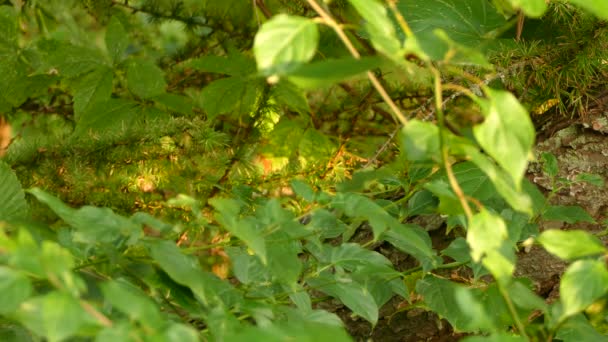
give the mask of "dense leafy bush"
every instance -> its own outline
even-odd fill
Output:
[[[260,1],[215,0],[65,1],[26,2],[17,0],[0,5],[0,109],[13,128],[12,142],[0,164],[0,340],[50,340],[140,341],[351,340],[341,318],[353,314],[375,326],[383,319],[379,308],[396,302],[401,310],[421,309],[436,313],[469,340],[601,340],[607,324],[604,306],[608,293],[607,249],[596,236],[580,230],[538,230],[539,221],[594,222],[580,207],[556,207],[524,176],[533,152],[535,133],[529,110],[543,113],[558,102],[562,110],[579,108],[579,98],[591,95],[606,66],[608,8],[603,0],[437,0]],[[559,285],[560,299],[550,302],[537,295],[529,279],[514,276],[518,252],[535,244],[569,263]],[[584,45],[587,53],[565,67],[569,76],[555,83],[541,76],[575,48],[558,40]],[[433,243],[434,227],[418,219],[436,218],[450,240],[444,245]],[[542,155],[545,174],[559,184],[555,157]],[[397,255],[413,257],[403,264],[394,260]],[[574,35],[595,34],[576,43]],[[548,22],[560,32],[542,29]],[[599,182],[589,174],[580,180]]]

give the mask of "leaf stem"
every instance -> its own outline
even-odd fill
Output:
[[[361,55],[352,43],[339,23],[334,20],[329,13],[322,8],[315,0],[306,0],[313,9],[323,19],[325,24],[329,26],[333,29],[355,59],[360,59]],[[382,85],[377,77],[370,70],[367,73],[368,78],[376,90],[380,95],[384,101],[391,109],[396,117],[403,126],[407,125],[408,120],[388,94],[386,90]]]
[[[445,126],[444,122],[443,103],[441,77],[437,68],[429,64],[429,66],[434,76],[434,82],[435,104],[439,128],[439,133],[441,153],[442,162],[443,162],[450,185],[458,198],[464,211],[468,221],[470,221],[473,215],[472,211],[468,203],[465,195],[457,181],[450,164],[447,146],[445,145],[444,136]]]

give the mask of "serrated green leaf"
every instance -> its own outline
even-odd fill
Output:
[[[199,342],[199,332],[191,327],[184,324],[176,323],[172,323],[168,329],[163,333],[164,341],[171,342]]]
[[[139,322],[151,330],[155,330],[162,326],[163,322],[158,306],[138,288],[129,283],[124,280],[114,280],[101,284],[101,288],[106,300],[116,309],[126,314],[131,319]]]
[[[534,142],[535,135],[534,128],[528,113],[512,94],[505,91],[487,89],[488,100],[480,100],[485,118],[483,123],[475,126],[473,130],[475,137],[481,146],[511,177],[517,189],[521,188],[521,183]]]
[[[29,91],[32,91],[30,84],[30,80],[27,76],[28,71],[26,65],[19,57],[18,53],[12,53],[12,54],[5,56],[0,55],[0,59],[2,59],[2,63],[0,63],[0,110],[4,112],[8,112],[14,107],[21,105],[29,96],[34,95]]]
[[[361,74],[371,69],[377,68],[382,64],[382,60],[377,57],[366,57],[359,59],[349,57],[338,59],[329,59],[302,65],[296,68],[292,71],[288,72],[288,77],[289,81],[302,88],[307,89],[316,89],[333,85],[339,82],[344,81]]]
[[[543,219],[548,220],[560,221],[572,224],[573,223],[581,222],[585,222],[594,223],[595,221],[584,209],[578,206],[568,206],[552,205],[545,209],[542,215]]]
[[[111,19],[106,29],[105,40],[106,48],[111,59],[114,64],[119,63],[125,51],[129,44],[129,40],[128,35],[122,24],[118,18],[115,16],[111,18]]]
[[[590,12],[598,17],[603,19],[608,20],[608,2],[601,0],[567,0],[570,2]]]
[[[409,161],[424,161],[431,160],[437,162],[441,160],[440,156],[439,139],[439,128],[434,124],[415,119],[410,121],[408,125],[404,126],[401,132],[400,139],[402,149]]]
[[[182,95],[169,93],[164,93],[154,97],[153,100],[157,103],[161,104],[165,106],[170,110],[184,115],[191,116],[193,115],[193,102],[191,98]]]
[[[330,274],[324,271],[319,277],[306,279],[306,282],[311,286],[327,294],[339,299],[345,305],[355,313],[374,325],[378,322],[378,306],[368,289],[351,278],[347,275]]]
[[[303,115],[308,115],[310,112],[310,107],[307,99],[303,91],[293,84],[285,80],[281,80],[279,83],[272,88],[272,97],[277,100],[278,103],[283,105],[296,112]]]
[[[322,240],[322,239],[333,238],[337,237],[345,232],[347,228],[346,224],[340,220],[332,213],[324,209],[319,209],[312,212],[311,217],[311,221],[306,227],[311,230],[316,234],[318,234],[318,238]]]
[[[336,144],[326,135],[313,128],[308,128],[304,133],[300,139],[297,152],[299,153],[301,163],[305,165],[312,164],[319,164],[324,163],[333,155],[337,148]]]
[[[12,52],[17,46],[17,37],[18,39],[17,30],[17,17],[16,13],[14,9],[8,6],[0,6],[0,56]]]
[[[74,240],[91,244],[98,243],[112,243],[119,239],[126,237],[130,238],[132,242],[139,237],[143,236],[143,232],[140,226],[132,222],[128,219],[115,213],[110,208],[100,208],[89,206],[85,206],[79,209],[73,209],[64,204],[61,200],[35,187],[27,192],[33,195],[41,202],[49,206],[59,217],[76,230]]]
[[[355,243],[344,243],[338,246],[322,245],[315,249],[313,244],[309,246],[312,254],[321,262],[340,266],[352,271],[358,267],[367,265],[384,266],[392,266],[391,262],[384,256],[377,252],[366,249]]]
[[[579,260],[570,265],[562,276],[560,284],[560,296],[563,307],[561,319],[562,319],[580,312],[608,293],[608,272],[604,261],[594,260]]]
[[[608,341],[608,337],[605,335],[600,333],[589,321],[584,314],[579,314],[569,318],[563,323],[555,335],[555,338],[564,341],[596,342],[604,342]]]
[[[212,119],[221,114],[226,114],[235,111],[240,115],[249,113],[255,104],[258,96],[261,91],[260,84],[256,81],[240,77],[229,77],[213,81],[200,92],[200,100],[202,108],[206,112],[209,119]]]
[[[424,271],[427,272],[437,267],[442,263],[441,259],[432,248],[431,241],[428,232],[416,225],[400,223],[396,225],[392,225],[388,231],[383,234],[382,238],[400,250],[411,255],[421,263]]]
[[[585,182],[592,185],[599,187],[603,187],[604,185],[604,179],[601,175],[585,173],[581,173],[576,175],[575,179],[576,181]]]
[[[75,262],[73,255],[66,249],[54,242],[46,240],[42,242],[40,260],[45,273],[46,277],[50,279],[54,279],[56,283],[62,284],[62,288],[77,297],[84,289],[84,284],[78,276],[72,272]]]
[[[247,217],[243,219],[239,219],[239,205],[236,200],[219,198],[214,198],[209,201],[217,212],[215,216],[217,221],[226,229],[245,243],[260,259],[265,265],[268,261],[266,249],[266,242],[261,232],[257,229],[255,220],[251,217]]]
[[[369,264],[358,268],[352,273],[352,277],[361,284],[365,284],[369,290],[378,306],[381,307],[397,294],[403,298],[409,300],[409,293],[401,274],[390,266],[374,264]]]
[[[63,292],[54,291],[44,295],[29,299],[21,305],[19,309],[14,315],[19,322],[38,335],[46,337],[50,341],[61,341],[75,335],[80,327],[85,323],[85,319],[88,315],[77,300],[70,295]]]
[[[28,278],[23,274],[10,268],[4,266],[0,266],[0,293],[3,293],[0,297],[0,314],[5,315],[10,313],[16,310],[22,302],[26,300],[32,293],[32,285]]]
[[[111,98],[107,100],[99,102],[92,102],[90,107],[80,115],[79,121],[77,122],[74,134],[75,136],[84,137],[90,133],[95,134],[112,132],[113,130],[118,131],[125,129],[131,125],[138,117],[140,109],[136,102],[124,99],[117,99]]]
[[[303,267],[302,262],[297,255],[301,252],[301,249],[296,241],[290,241],[290,236],[283,232],[278,232],[268,237],[269,241],[274,241],[274,243],[269,243],[266,247],[268,262],[268,268],[275,278],[287,284],[295,284],[299,278]]]
[[[550,229],[543,232],[538,238],[539,243],[548,251],[553,254],[564,260],[572,260],[589,256],[597,255],[608,252],[607,251],[602,242],[596,237],[584,231],[580,230],[563,231],[554,229]]]
[[[398,221],[384,210],[383,208],[367,197],[361,195],[349,193],[338,193],[334,200],[334,205],[344,209],[345,214],[350,217],[357,218],[362,218],[368,220],[374,235],[374,240],[379,239],[380,235],[384,232],[391,226],[395,226],[400,225]]]
[[[498,192],[507,202],[515,210],[531,215],[534,211],[533,203],[527,191],[522,192],[517,191],[513,181],[509,175],[503,170],[497,167],[486,155],[481,152],[469,142],[459,138],[452,138],[450,144],[451,147],[456,154],[461,154],[466,156],[486,174]],[[523,183],[525,184],[525,179]]]
[[[311,60],[315,53],[319,39],[319,35],[317,25],[312,19],[308,18],[280,14],[273,17],[268,21],[264,23],[255,36],[253,49],[258,69],[266,75],[281,74]]]
[[[541,159],[543,163],[543,172],[545,172],[548,176],[553,177],[557,176],[558,170],[559,172],[557,158],[552,154],[547,152],[543,152],[541,155]]]
[[[83,114],[89,109],[92,103],[105,101],[109,99],[112,92],[113,72],[109,67],[102,66],[84,75],[74,82],[73,89],[73,103],[75,119],[78,121]]]
[[[70,78],[83,74],[98,68],[103,65],[105,60],[99,50],[71,44],[67,42],[56,40],[43,40],[37,45],[41,54],[40,58],[42,62],[37,71],[44,74],[55,73]]]
[[[290,185],[296,194],[297,195],[301,197],[305,200],[310,202],[314,201],[315,191],[306,183],[300,180],[295,179],[290,182]]]
[[[289,320],[289,323],[279,323],[269,324],[263,327],[255,326],[246,327],[242,329],[230,331],[228,335],[223,340],[227,342],[258,341],[278,342],[296,339],[300,341],[312,342],[317,341],[350,342],[352,340],[342,326],[328,324],[327,315],[322,315],[326,320],[321,322],[317,322],[309,320]]]
[[[138,58],[130,61],[127,68],[127,81],[129,90],[139,97],[146,99],[152,98],[165,92],[166,84],[164,77],[164,71],[158,67],[155,63],[148,59]]]
[[[228,307],[236,304],[240,297],[233,287],[228,283],[221,280],[214,275],[210,273],[202,271],[200,265],[196,259],[190,256],[185,255],[175,244],[170,241],[162,240],[164,241],[152,241],[145,243],[150,251],[151,256],[169,276],[172,279],[179,284],[186,286],[207,306],[212,305],[218,305],[222,304]]]
[[[390,58],[395,59],[400,55],[401,49],[401,41],[397,38],[395,28],[392,21],[389,17],[386,9],[380,1],[374,0],[348,0],[365,21],[365,29],[369,34],[371,42],[375,49],[384,54]]]
[[[187,65],[199,71],[217,73],[233,76],[246,76],[254,73],[256,68],[255,61],[242,54],[233,54],[226,56],[216,56],[210,55],[197,58],[187,62]]]
[[[254,255],[249,254],[246,247],[226,247],[225,250],[231,261],[233,273],[238,280],[244,284],[250,284],[258,282],[258,283],[271,280],[271,276],[267,267],[261,263],[260,259]]]
[[[15,220],[26,218],[29,213],[29,207],[25,199],[25,194],[18,179],[11,167],[2,161],[0,161],[0,221],[5,221],[9,222]]]
[[[451,39],[468,47],[478,48],[493,41],[497,32],[509,23],[487,0],[430,0],[426,1],[399,1],[397,7],[408,23],[422,45],[428,50],[428,44],[433,44],[438,39],[434,37],[434,30],[441,29],[447,33]]]
[[[463,331],[468,331],[471,329],[479,329],[481,326],[472,327],[471,321],[472,317],[464,311],[464,306],[474,306],[479,310],[480,304],[473,294],[472,290],[453,282],[433,276],[428,276],[416,282],[416,293],[420,294],[424,299],[425,305],[440,316],[444,318],[456,329]],[[482,320],[487,316],[487,313],[478,318]],[[487,320],[483,325],[492,325]]]
[[[494,333],[487,336],[468,336],[461,340],[463,342],[525,342],[530,341],[523,336],[517,335],[513,335],[505,333]]]
[[[504,220],[499,216],[491,213],[485,209],[474,215],[470,221],[467,233],[467,241],[471,249],[471,256],[474,262],[478,262],[481,260],[483,264],[499,282],[507,283],[515,270],[515,257],[513,249],[509,240],[508,232]]]

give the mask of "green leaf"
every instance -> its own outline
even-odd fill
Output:
[[[75,265],[74,257],[69,251],[53,241],[44,240],[42,243],[42,252],[40,256],[41,264],[44,270],[45,276],[49,279],[53,279],[57,285],[61,284],[63,289],[69,291],[72,295],[77,296],[83,291],[85,287],[82,281],[72,270]]]
[[[545,209],[542,215],[543,219],[547,220],[562,221],[570,224],[580,222],[585,222],[594,223],[595,221],[584,209],[578,206],[566,206],[552,205]]]
[[[25,199],[25,194],[18,179],[11,167],[2,161],[0,161],[0,222],[5,221],[9,222],[15,220],[23,219],[27,217],[29,213],[29,207]]]
[[[416,293],[420,294],[424,299],[425,305],[440,316],[444,318],[456,329],[462,331],[477,330],[483,326],[472,324],[471,319],[479,320],[474,323],[483,323],[485,329],[493,324],[486,318],[488,314],[483,312],[479,300],[473,290],[453,282],[433,276],[428,276],[416,282]],[[471,317],[469,313],[465,312],[465,309],[476,310],[479,317]]]
[[[253,49],[258,69],[266,75],[281,74],[311,60],[315,53],[319,39],[319,35],[317,25],[312,19],[308,18],[280,14],[273,17],[268,21],[264,23],[255,36]]]
[[[176,112],[183,115],[192,116],[193,114],[193,103],[192,99],[186,96],[176,94],[168,93],[164,93],[154,97],[153,100],[157,103],[166,106],[168,110]]]
[[[99,50],[76,45],[66,42],[55,40],[41,40],[38,46],[41,53],[40,59],[43,61],[39,67],[38,72],[46,74],[49,73],[57,73],[61,76],[71,78],[88,72],[98,68],[104,64],[105,60]]]
[[[486,174],[498,192],[507,202],[515,210],[531,215],[534,211],[533,203],[527,192],[521,192],[516,190],[513,180],[507,175],[505,171],[497,167],[486,155],[482,153],[468,141],[460,138],[452,138],[450,142],[450,146],[455,154],[461,154],[466,156]]]
[[[10,268],[4,266],[0,266],[0,293],[3,293],[0,297],[0,314],[5,315],[10,313],[16,310],[22,302],[26,300],[32,293],[32,285],[28,278],[23,274]]]
[[[505,333],[494,333],[487,336],[470,336],[466,337],[461,340],[463,342],[525,342],[530,341],[523,336],[517,335],[512,335]]]
[[[296,241],[290,241],[290,237],[286,232],[279,231],[269,236],[268,240],[273,243],[266,244],[266,248],[269,270],[276,278],[287,284],[295,284],[299,278],[303,267],[302,262],[298,256],[301,252],[300,244]]]
[[[400,250],[411,255],[421,263],[424,271],[428,272],[443,263],[441,259],[432,248],[431,240],[428,233],[419,226],[411,224],[399,224],[395,225],[391,225],[390,230],[383,234],[382,238]]]
[[[172,279],[179,284],[189,287],[206,306],[223,304],[226,306],[234,305],[240,298],[234,289],[229,283],[222,281],[214,275],[207,272],[202,271],[198,262],[195,258],[185,255],[173,242],[164,240],[162,241],[151,241],[146,244],[150,251],[151,256],[169,276]]]
[[[538,240],[546,250],[564,260],[573,260],[584,257],[598,255],[606,252],[607,251],[602,242],[596,237],[584,231],[580,230],[563,231],[554,229],[550,229],[543,232],[538,238]]]
[[[105,101],[109,99],[112,92],[113,72],[110,68],[101,65],[100,67],[80,77],[74,82],[73,89],[74,114],[77,121],[90,107],[92,103]]]
[[[259,83],[253,80],[247,78],[237,77],[229,77],[213,81],[200,92],[200,100],[202,108],[206,112],[209,119],[213,119],[219,115],[228,113],[235,111],[239,114],[247,114],[252,110],[261,91],[261,87]]]
[[[581,182],[585,182],[592,185],[599,187],[603,187],[604,185],[604,179],[601,175],[585,173],[581,173],[576,175],[575,180]]]
[[[163,326],[163,321],[158,306],[144,293],[138,288],[129,283],[124,280],[114,280],[101,284],[101,288],[106,300],[110,304],[116,309],[126,314],[131,319],[139,322],[146,326],[147,329],[156,330]]]
[[[409,299],[409,293],[401,274],[390,266],[369,264],[358,268],[352,273],[352,278],[362,284],[366,284],[375,301],[380,308],[389,301],[396,294],[406,299]]]
[[[570,265],[562,276],[560,284],[560,296],[563,307],[561,319],[562,319],[580,312],[608,293],[608,272],[604,261],[596,260],[579,260]]]
[[[368,289],[363,286],[346,275],[331,274],[324,272],[319,277],[306,279],[306,282],[311,286],[321,291],[338,299],[356,314],[362,317],[374,325],[378,322],[378,306]]]
[[[282,80],[272,88],[272,97],[280,104],[300,114],[304,115],[308,115],[311,110],[304,92],[293,84],[285,80]]]
[[[184,324],[176,323],[172,323],[168,329],[164,333],[164,341],[171,342],[199,342],[199,332],[191,327]]]
[[[521,9],[527,16],[533,17],[537,18],[542,16],[546,11],[548,7],[546,0],[509,0],[509,1],[513,7]]]
[[[266,249],[266,242],[261,232],[257,229],[255,220],[250,217],[243,219],[238,219],[240,207],[236,200],[219,198],[213,198],[208,202],[214,207],[217,212],[215,216],[216,219],[224,228],[244,242],[260,259],[265,265],[268,261]]]
[[[391,262],[384,256],[377,252],[366,249],[355,243],[344,243],[338,246],[333,246],[325,244],[316,249],[313,244],[308,246],[311,252],[320,262],[340,266],[348,270],[353,270],[360,266],[370,265],[381,266],[392,266]]]
[[[307,183],[300,180],[295,179],[290,182],[290,185],[296,194],[297,195],[307,201],[310,202],[314,201],[315,193],[315,192]]]
[[[345,232],[347,228],[347,225],[336,217],[335,215],[327,210],[323,209],[318,209],[313,211],[311,215],[311,221],[306,227],[312,230],[316,235],[317,233],[319,239],[335,238],[339,236]]]
[[[107,100],[99,102],[92,102],[90,107],[82,113],[76,125],[74,135],[82,137],[86,136],[90,133],[95,134],[106,133],[123,130],[127,128],[138,118],[139,108],[137,103],[126,99],[117,99],[111,98]]]
[[[186,64],[199,71],[223,74],[231,76],[244,76],[252,74],[255,72],[256,66],[254,61],[248,57],[242,54],[232,54],[225,57],[221,56],[215,56],[211,55],[199,57],[188,62]]]
[[[119,63],[125,51],[129,44],[129,40],[128,35],[126,31],[118,18],[115,16],[111,18],[111,19],[106,29],[105,40],[106,48],[111,59],[114,64]]]
[[[14,315],[19,322],[38,335],[46,337],[50,341],[61,341],[75,335],[84,323],[88,315],[81,306],[77,299],[63,292],[54,291],[44,295],[29,299],[21,305],[19,309]]]
[[[541,159],[543,164],[543,172],[545,172],[548,176],[553,177],[557,176],[559,169],[558,170],[558,165],[557,158],[552,154],[547,152],[543,152],[541,155]]]
[[[396,34],[395,28],[392,21],[389,17],[386,9],[380,1],[374,0],[348,0],[365,21],[365,29],[369,34],[371,42],[375,49],[392,59],[396,59],[400,57],[401,47],[401,43]]]
[[[397,7],[408,23],[421,44],[428,50],[428,46],[436,43],[437,39],[433,32],[437,29],[441,29],[447,33],[451,39],[468,47],[480,48],[492,42],[502,28],[508,24],[507,20],[490,5],[487,0],[430,0],[426,1],[399,1]]]
[[[478,262],[481,260],[483,264],[499,282],[508,282],[510,279],[515,269],[515,256],[508,239],[508,231],[504,221],[500,216],[491,213],[485,209],[474,215],[470,221],[467,233],[467,241],[471,249],[471,254],[473,261]]]
[[[526,110],[511,93],[504,91],[487,89],[488,100],[480,100],[485,119],[483,123],[475,126],[473,130],[475,137],[481,146],[511,177],[517,189],[520,189],[521,183],[534,142],[535,133],[533,125]]]
[[[437,162],[441,161],[439,141],[439,128],[434,124],[415,119],[412,120],[402,129],[400,139],[402,149],[409,161],[422,161],[431,160]]]
[[[130,61],[127,68],[127,82],[129,90],[137,96],[144,99],[148,99],[161,94],[165,92],[166,84],[164,77],[164,71],[161,69],[149,59],[137,58]]]
[[[299,153],[301,163],[305,165],[325,163],[328,159],[332,157],[337,148],[336,144],[326,135],[311,127],[306,130],[300,139],[297,152]]]
[[[18,31],[17,28],[17,16],[16,11],[12,8],[8,6],[0,6],[0,56],[13,51],[17,46]]]
[[[608,21],[608,2],[601,0],[570,0],[568,1],[590,12],[598,17]]]
[[[599,333],[597,329],[588,321],[584,314],[578,314],[565,321],[560,327],[554,338],[564,341],[596,342],[601,341],[607,341],[608,339],[604,334]]]
[[[79,209],[73,209],[64,204],[61,200],[37,188],[34,188],[27,191],[33,195],[41,202],[49,206],[59,217],[76,230],[74,238],[76,241],[88,243],[92,244],[97,243],[113,243],[124,237],[129,237],[133,240],[144,235],[140,225],[133,223],[128,219],[115,213],[110,208],[100,208],[89,206],[85,206]]]
[[[302,88],[307,89],[316,89],[333,85],[339,82],[344,81],[372,69],[379,67],[382,63],[381,59],[377,57],[366,57],[359,59],[349,57],[338,59],[329,59],[302,65],[289,72],[288,77],[289,81]]]
[[[366,197],[361,195],[348,193],[338,193],[334,200],[334,205],[344,208],[344,211],[347,216],[355,218],[363,218],[369,221],[374,235],[374,240],[377,240],[383,232],[387,230],[390,225],[399,225],[399,222],[381,207],[373,201]]]

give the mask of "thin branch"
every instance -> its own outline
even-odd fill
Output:
[[[438,118],[441,157],[445,168],[449,183],[460,202],[468,221],[470,221],[473,215],[472,211],[467,201],[466,197],[455,176],[451,167],[449,160],[448,150],[444,140],[444,133],[445,129],[443,111],[443,103],[441,77],[439,72],[436,68],[431,66],[431,70],[434,75],[435,106]]]
[[[329,26],[333,29],[355,59],[360,59],[361,55],[354,46],[340,25],[332,18],[330,14],[323,9],[315,0],[306,0],[309,4],[317,13],[323,19],[325,24]],[[381,84],[377,77],[370,71],[368,71],[367,76],[374,87],[378,92],[384,101],[391,109],[396,117],[401,123],[403,125],[407,125],[408,121],[392,99],[391,99],[386,90]]]

